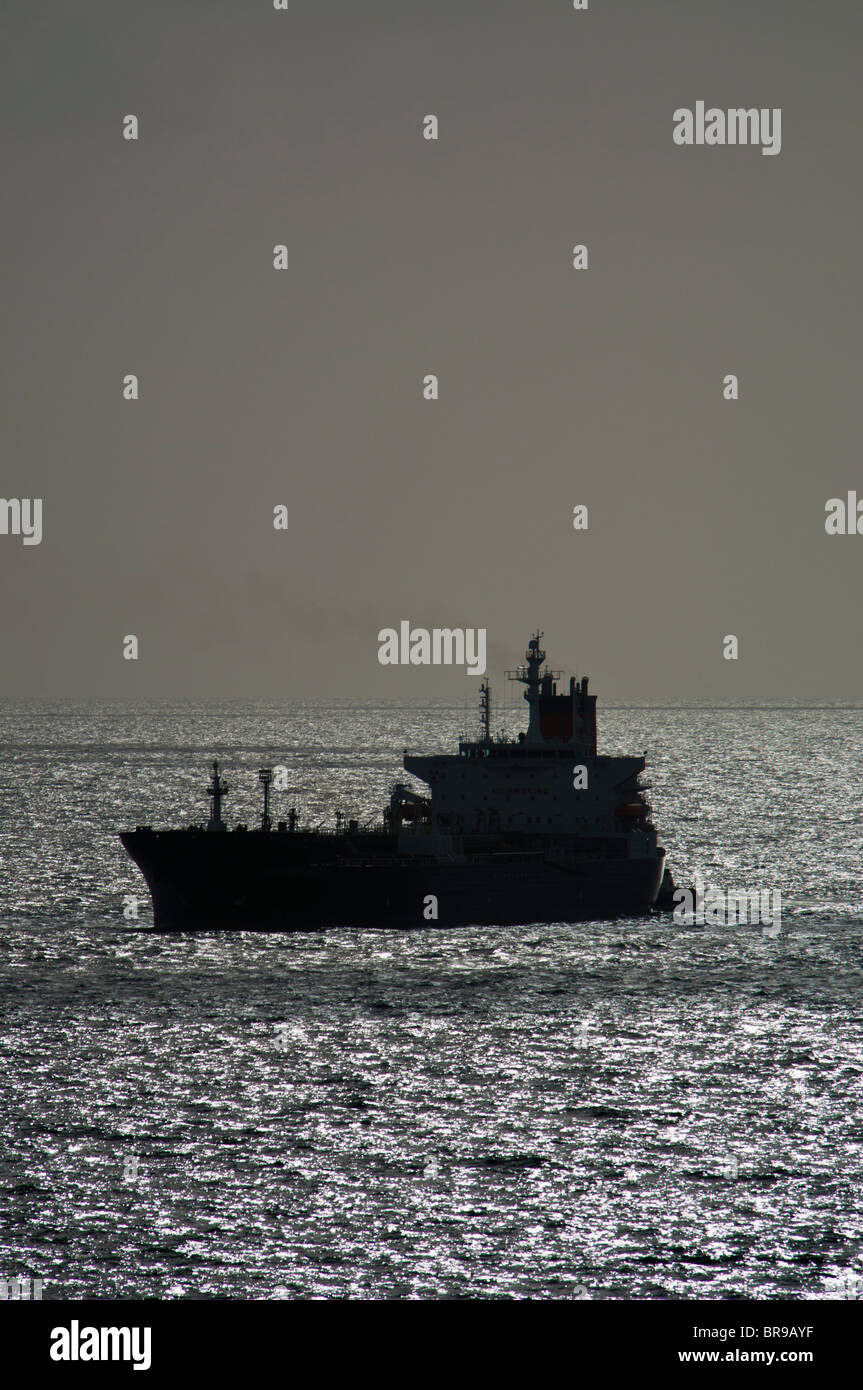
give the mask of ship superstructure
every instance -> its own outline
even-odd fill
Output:
[[[490,691],[484,685],[481,703],[485,735],[477,741],[460,741],[458,755],[404,756],[405,769],[429,785],[432,797],[421,806],[422,820],[436,840],[454,845],[464,837],[477,835],[544,842],[570,840],[573,852],[602,852],[612,857],[651,857],[657,854],[656,833],[643,794],[647,786],[638,779],[646,766],[644,757],[610,757],[597,755],[596,697],[588,693],[588,678],[570,679],[568,691],[558,695],[558,674],[545,668],[540,632],[530,642],[523,665],[507,675],[524,684],[530,714],[527,732],[514,739],[490,734]],[[420,848],[403,836],[402,851],[415,852]],[[418,838],[415,813],[410,827],[413,841]]]
[[[540,631],[530,639],[523,664],[506,675],[524,685],[529,714],[527,730],[516,737],[491,734],[491,688],[481,686],[481,737],[461,740],[456,755],[404,755],[404,769],[429,787],[428,796],[397,782],[379,827],[361,829],[357,820],[337,817],[335,831],[301,829],[295,807],[274,831],[270,811],[271,770],[261,769],[265,808],[259,829],[226,831],[220,804],[230,790],[213,763],[212,814],[206,826],[164,832],[141,827],[120,837],[148,881],[154,906],[154,924],[161,928],[303,929],[333,926],[423,926],[572,920],[644,912],[655,902],[663,879],[664,857],[645,797],[644,756],[608,757],[597,753],[596,697],[589,693],[587,677],[569,680],[568,689],[558,693],[560,674],[548,668]]]

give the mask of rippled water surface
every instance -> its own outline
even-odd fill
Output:
[[[233,789],[227,818],[252,821],[258,813],[257,767],[287,765],[294,801],[313,824],[344,812],[372,818],[399,777],[402,747],[452,750],[463,714],[447,709],[233,705],[0,706],[0,949],[1,1277],[43,1277],[45,1297],[424,1298],[828,1298],[841,1285],[863,1294],[863,1079],[861,801],[863,710],[599,710],[602,752],[648,752],[654,814],[678,882],[697,873],[720,888],[780,888],[784,915],[777,937],[754,926],[685,928],[668,919],[439,931],[154,937],[143,883],[113,833],[139,822],[180,825],[203,819],[208,760],[217,752]],[[126,895],[141,895],[139,922],[124,919]]]

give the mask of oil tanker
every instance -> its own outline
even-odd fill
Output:
[[[548,669],[540,631],[531,638],[522,665],[506,675],[525,686],[529,726],[515,737],[491,733],[491,693],[487,681],[480,688],[481,737],[459,741],[457,754],[404,755],[403,768],[428,787],[427,796],[397,782],[378,824],[369,828],[338,816],[335,829],[302,829],[295,809],[274,825],[270,812],[271,769],[260,769],[264,800],[260,827],[226,826],[221,809],[229,789],[215,761],[208,791],[212,809],[207,823],[182,829],[136,828],[119,836],[148,883],[156,930],[307,930],[342,927],[422,928],[578,921],[645,914],[671,887],[646,794],[644,756],[608,757],[597,753],[596,700],[584,676],[559,692],[560,673]]]

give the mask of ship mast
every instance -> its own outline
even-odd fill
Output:
[[[483,731],[483,742],[487,743],[491,742],[490,724],[491,718],[491,699],[489,682],[485,679],[480,688],[480,718]]]
[[[269,768],[263,768],[259,770],[259,780],[263,787],[264,797],[264,807],[261,822],[261,828],[263,832],[271,831],[272,823],[269,811],[269,806],[270,786],[273,780],[273,771]]]
[[[527,686],[523,696],[529,705],[529,723],[525,741],[531,743],[540,742],[542,737],[540,729],[539,704],[541,681],[545,679],[553,680],[559,678],[562,673],[542,668],[546,658],[546,653],[540,646],[544,633],[538,630],[530,640],[525,656],[525,664],[505,674],[508,679],[517,681]]]
[[[229,785],[220,777],[218,761],[214,760],[212,765],[213,769],[213,775],[211,783],[206,789],[207,795],[213,798],[212,814],[207,826],[207,831],[224,831],[226,828],[221,816],[221,798],[229,792]]]

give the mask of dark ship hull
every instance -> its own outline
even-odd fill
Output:
[[[664,871],[663,853],[643,858],[607,857],[584,846],[532,848],[493,847],[481,837],[463,843],[463,859],[437,862],[398,853],[396,836],[384,833],[342,834],[235,832],[212,834],[202,830],[138,830],[121,834],[121,841],[144,875],[151,893],[156,930],[237,930],[282,931],[350,927],[421,928],[579,921],[646,914],[657,898]]]

